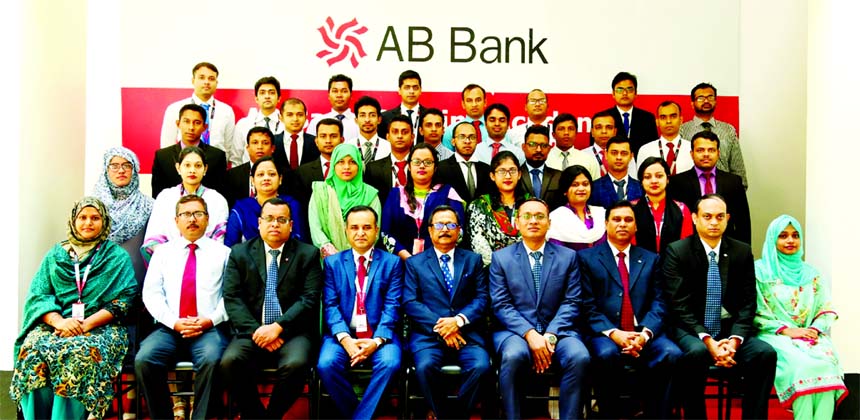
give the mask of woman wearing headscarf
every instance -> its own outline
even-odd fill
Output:
[[[312,191],[308,213],[311,238],[314,245],[321,249],[321,255],[325,257],[346,249],[350,247],[346,237],[344,215],[352,208],[359,205],[370,206],[380,215],[381,207],[377,190],[363,182],[364,163],[360,152],[355,145],[343,143],[333,149],[331,161],[334,165],[334,170],[330,171],[325,181],[317,181],[312,184]]]
[[[127,313],[137,292],[132,264],[128,253],[115,243],[107,239],[111,230],[111,222],[105,205],[95,197],[85,197],[74,205],[68,223],[68,239],[57,244],[46,255],[32,281],[24,306],[22,331],[15,343],[15,365],[10,388],[10,397],[20,405],[25,418],[86,419],[88,413],[97,418],[103,417],[113,398],[113,383],[119,372],[128,347],[127,329],[117,321]]]
[[[139,177],[140,165],[137,156],[130,150],[124,147],[115,147],[107,150],[103,158],[103,170],[96,183],[93,195],[104,203],[109,213],[111,221],[111,230],[108,239],[118,244],[129,253],[135,272],[135,277],[141,286],[146,270],[140,251],[147,223],[151,214],[154,200],[139,191]]]
[[[775,386],[781,405],[793,411],[794,419],[831,419],[836,406],[847,394],[847,389],[843,381],[843,374],[830,335],[830,329],[837,316],[832,306],[829,287],[815,268],[803,261],[803,236],[800,223],[791,216],[781,215],[769,225],[763,246],[761,259],[755,262],[755,271],[757,282],[757,311],[755,322],[759,330],[758,337],[771,345],[777,352],[777,367]]]

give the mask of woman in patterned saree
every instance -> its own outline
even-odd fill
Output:
[[[127,312],[137,291],[134,269],[128,253],[108,238],[111,223],[105,206],[95,197],[85,197],[75,204],[68,223],[68,240],[58,243],[48,252],[32,282],[24,306],[22,331],[15,344],[15,366],[10,389],[11,398],[21,405],[25,418],[85,419],[88,413],[97,418],[103,417],[113,398],[113,381],[119,373],[128,345],[126,329],[118,322]]]

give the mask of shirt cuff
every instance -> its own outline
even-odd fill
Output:
[[[700,340],[704,341],[706,337],[710,337],[712,336],[708,333],[699,333],[698,335],[700,339]]]
[[[385,345],[385,339],[384,339],[380,337],[376,337],[372,340],[376,341],[377,347],[381,347],[384,343]]]
[[[643,327],[642,330],[642,335],[646,342],[647,343],[653,336],[653,332],[649,329],[647,327]]]
[[[613,329],[610,329],[602,331],[602,332],[606,337],[610,337],[612,332],[613,332],[619,329],[616,328],[611,328]]]
[[[732,335],[728,338],[737,338],[740,342],[740,344],[743,344],[744,340],[744,338],[740,336],[736,335]]]
[[[342,341],[343,339],[350,336],[351,335],[345,332],[341,332],[336,335],[336,340],[337,338],[338,342]]]
[[[465,325],[467,325],[470,323],[468,319],[464,314],[460,313],[455,316],[458,318],[457,323],[458,327],[461,328]]]

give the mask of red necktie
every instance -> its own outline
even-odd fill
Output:
[[[297,142],[298,134],[292,134],[291,137],[292,141],[290,145],[290,153],[289,157],[290,165],[291,169],[296,170],[299,165],[298,148]]]
[[[197,263],[195,249],[199,246],[192,243],[188,245],[189,251],[182,279],[179,313],[179,318],[193,317],[197,316],[196,285],[196,269]]]
[[[477,137],[476,144],[479,144],[482,140],[481,124],[481,120],[473,120],[472,123],[476,130],[476,135]]]
[[[324,167],[324,179],[327,179],[329,173],[330,163],[331,162],[325,162]]]
[[[366,313],[365,298],[366,300],[365,283],[367,274],[367,270],[365,264],[366,258],[363,256],[359,256],[359,266],[357,270],[357,275],[359,286],[359,290],[356,291],[356,314],[360,315],[364,314],[366,317]],[[357,332],[357,338],[372,338],[372,330],[369,324],[367,326],[367,331],[361,332]]]
[[[666,161],[668,165],[671,169],[671,174],[669,175],[674,175],[675,173],[675,168],[673,164],[676,158],[675,151],[675,147],[673,147],[672,143],[667,143],[668,147],[669,145],[669,150],[667,154],[667,159]]]
[[[608,171],[608,163],[605,156],[605,151],[601,149],[600,152],[601,164],[600,173],[601,171],[601,176],[605,175]]]
[[[495,157],[499,152],[500,149],[502,145],[500,142],[496,142],[491,145],[491,146],[493,150],[492,153],[491,159]]]
[[[397,170],[396,174],[398,179],[399,186],[405,186],[407,181],[406,176],[405,167],[407,163],[406,161],[400,161],[395,163]]]
[[[713,194],[714,192],[711,182],[711,177],[712,179],[713,174],[709,172],[705,172],[701,175],[704,179],[705,183],[704,191],[704,195]]]
[[[626,331],[634,331],[634,317],[632,304],[629,293],[629,275],[625,260],[625,254],[622,252],[618,252],[618,268],[620,277],[622,282],[623,294],[621,312],[621,330]]]

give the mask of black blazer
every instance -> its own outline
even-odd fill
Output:
[[[490,166],[485,163],[477,161],[471,161],[475,167],[476,176],[475,183],[475,193],[471,195],[469,193],[466,180],[455,156],[453,156],[440,162],[437,169],[439,182],[445,184],[451,185],[461,198],[463,198],[467,205],[481,195],[489,193],[490,183]]]
[[[730,216],[725,234],[733,238],[746,243],[751,243],[751,226],[749,205],[747,200],[746,191],[743,186],[742,180],[739,176],[716,169],[716,193],[720,194],[725,200],[727,205],[727,211]],[[696,211],[696,202],[702,195],[698,177],[694,168],[687,171],[671,176],[667,189],[668,197],[682,202],[690,208],[691,214]]]
[[[550,212],[564,203],[563,196],[564,190],[560,189],[559,184],[561,171],[545,166],[541,187],[541,195],[539,198],[543,199],[550,207]],[[520,168],[522,174],[520,182],[528,193],[532,194],[533,188],[530,171],[531,169],[527,164],[523,164]]]
[[[657,139],[660,137],[657,130],[655,117],[652,113],[634,106],[631,111],[632,115],[632,124],[630,130],[631,150],[635,156],[638,156],[638,151],[642,145]],[[623,119],[617,107],[614,106],[604,111],[612,113],[619,134],[624,134],[623,123]]]
[[[293,178],[294,179],[292,187],[296,196],[301,197],[301,202],[306,203],[309,201],[312,190],[312,183],[318,181],[324,181],[324,174],[322,164],[319,157],[308,163],[299,166],[299,167],[295,172]]]
[[[396,107],[383,112],[381,113],[382,120],[378,127],[377,133],[382,139],[387,139],[388,129],[389,124],[392,119],[397,116],[401,115],[401,105],[399,102]],[[424,110],[427,108],[419,104],[418,111],[419,115],[423,114]],[[416,139],[416,144],[424,140],[420,137]],[[415,130],[417,133],[417,126]]]
[[[152,167],[152,176],[151,181],[152,197],[157,197],[162,190],[178,185],[183,181],[175,168],[182,146],[178,143],[156,151]],[[198,146],[203,150],[208,166],[206,174],[202,180],[202,185],[220,192],[224,190],[227,168],[225,152],[218,148],[201,142]]]
[[[319,336],[319,309],[322,284],[322,271],[319,251],[316,247],[299,242],[292,237],[284,245],[279,264],[277,294],[283,315],[277,322],[283,329],[281,337],[286,339],[300,335],[306,336],[314,342]],[[224,304],[236,337],[250,338],[256,329],[261,327],[267,270],[264,243],[260,237],[233,246],[224,274],[223,293]]]
[[[708,258],[698,235],[692,235],[684,239],[670,244],[667,248],[663,263],[663,272],[669,297],[670,316],[677,340],[686,335],[696,336],[707,331],[704,326],[704,313],[706,301]],[[754,270],[754,258],[749,245],[723,235],[720,247],[718,264],[722,283],[722,305],[732,317],[722,320],[720,338],[735,335],[746,338],[754,336],[757,332],[753,322],[756,311],[756,282]]]
[[[644,249],[663,255],[668,245],[673,242],[681,239],[684,220],[684,216],[682,211],[678,204],[671,200],[666,200],[661,229],[660,249],[658,251],[656,243],[657,230],[653,216],[647,198],[642,198],[635,203],[633,207],[636,223],[636,245]]]
[[[226,175],[224,191],[222,194],[228,202],[228,206],[232,209],[236,201],[240,199],[250,197],[250,171],[253,165],[249,162],[228,170]],[[279,167],[282,178],[282,183],[278,190],[279,195],[288,195],[299,200],[300,196],[295,192],[300,192],[295,186],[295,173],[287,167]]]
[[[284,137],[287,134],[285,130],[284,132],[275,135],[273,142],[275,149],[273,155],[276,165],[280,168],[291,168],[288,157],[289,153],[285,148]],[[320,153],[315,143],[315,136],[307,133],[302,133],[303,139],[302,155],[299,166],[316,160],[320,157]]]
[[[365,168],[363,179],[365,183],[378,189],[380,202],[384,204],[390,191],[393,187],[392,176],[392,169],[393,165],[391,156],[389,156],[379,159],[368,164]]]

